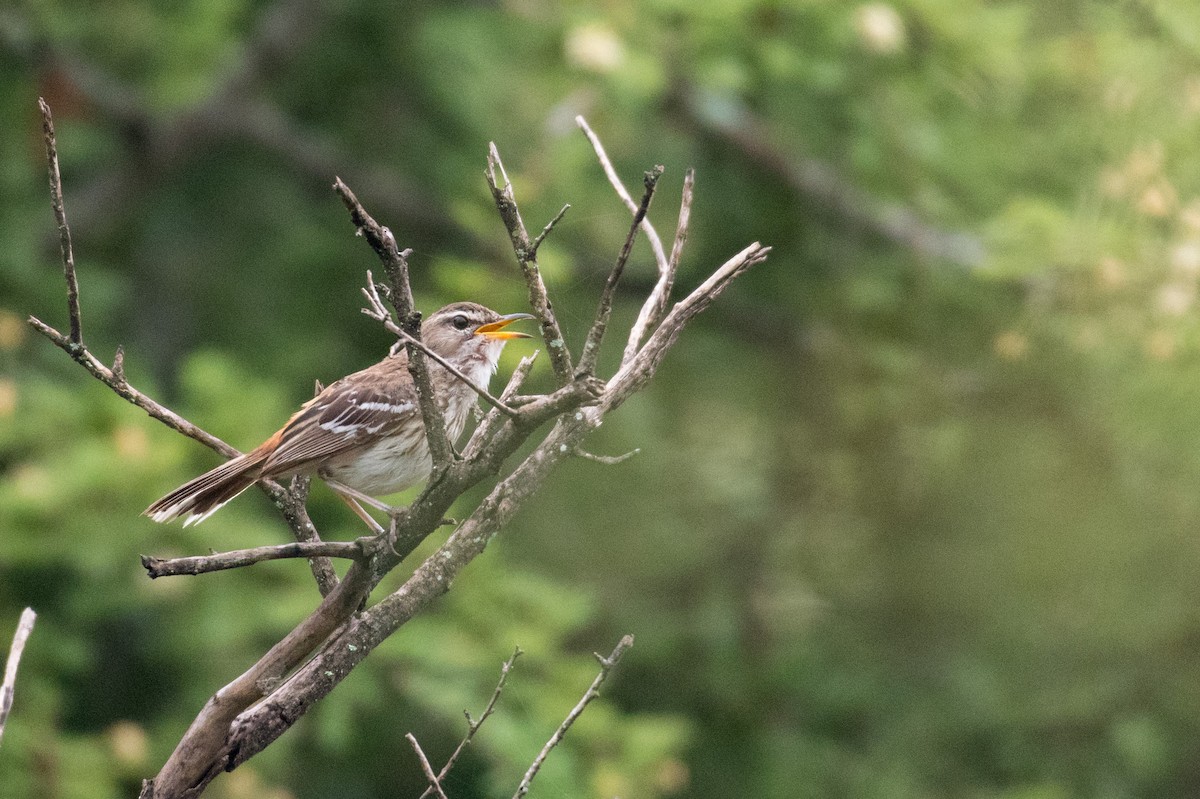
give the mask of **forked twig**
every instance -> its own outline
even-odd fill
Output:
[[[601,666],[601,670],[581,699],[570,712],[559,727],[544,746],[527,771],[520,783],[513,799],[520,799],[528,793],[532,781],[542,766],[547,756],[562,740],[569,729],[585,709],[588,704],[599,696],[599,688],[627,650],[633,645],[634,637],[627,634],[618,643],[607,659],[597,654],[596,657]]]
[[[523,652],[520,647],[516,647],[513,654],[502,666],[500,678],[481,716],[477,720],[473,720],[469,712],[464,711],[468,726],[467,734],[452,753],[443,767],[419,799],[425,799],[433,790],[435,784],[439,785],[453,767],[463,750],[470,744],[476,733],[482,725],[493,712],[507,681],[508,676],[512,669],[516,660]]]
[[[632,250],[638,229],[645,218],[664,168],[660,165],[645,173],[644,180],[645,190],[641,201],[634,214],[632,223],[617,260],[605,283],[594,319],[577,366],[577,374],[593,375],[596,369],[600,348],[611,314],[616,288]]]
[[[660,269],[659,279],[644,303],[639,315],[631,327],[625,350],[622,357],[622,365],[628,363],[636,354],[645,336],[661,323],[666,311],[688,233],[694,192],[695,170],[689,167],[685,175],[675,238],[669,260],[665,269]]]
[[[441,799],[448,799],[441,786],[439,776],[434,774],[431,764],[423,751],[414,735],[411,733],[406,733],[405,737],[408,741],[416,754],[418,758],[424,774],[429,782],[430,786],[422,796],[428,795],[428,791],[433,791]]]
[[[588,139],[610,183],[631,214],[636,214],[638,206],[618,176],[599,138],[590,127],[584,117],[580,115],[575,118],[576,123]],[[661,239],[651,223],[644,219],[640,223],[650,245],[660,272],[666,271],[668,262]]]
[[[565,385],[573,379],[574,373],[571,356],[547,293],[536,258],[537,247],[565,212],[566,207],[550,222],[536,240],[531,241],[515,199],[514,190],[505,170],[495,143],[490,142],[485,176],[502,220],[508,232],[516,256],[526,282],[531,309],[539,321],[554,373],[560,386]]]
[[[44,99],[38,99],[42,115],[52,204],[60,233],[61,255],[67,290],[71,329],[70,334],[64,334],[34,316],[28,317],[27,323],[61,349],[97,379],[127,401],[173,430],[204,445],[229,458],[239,455],[239,451],[138,390],[126,378],[124,367],[125,352],[118,346],[111,368],[99,360],[82,342],[80,302],[70,231],[65,214],[61,181],[57,158],[57,146],[50,109]],[[274,480],[259,481],[260,487],[278,507],[297,541],[320,541],[303,502]],[[327,594],[337,579],[327,561],[318,559],[311,564],[321,593]]]

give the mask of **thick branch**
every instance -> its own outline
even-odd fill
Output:
[[[504,479],[500,481],[474,511],[443,544],[418,567],[410,578],[396,591],[343,625],[298,672],[266,701],[240,715],[224,749],[223,768],[232,768],[264,749],[348,675],[381,642],[443,595],[464,567],[482,553],[493,536],[500,531],[561,460],[570,456],[573,447],[600,422],[586,414],[564,414],[537,448]],[[510,436],[497,435],[496,448],[503,452],[522,436],[513,436],[513,423],[505,420],[504,429]],[[465,462],[448,471],[445,486],[449,486],[459,468],[467,466]],[[399,538],[401,553],[415,543]]]
[[[227,738],[230,725],[240,712],[277,690],[288,673],[303,661],[314,648],[350,616],[366,597],[372,582],[373,570],[370,564],[360,561],[354,563],[343,579],[312,613],[248,670],[209,699],[153,782],[147,782],[142,791],[142,798],[197,796],[222,768],[223,761],[214,759],[214,753],[220,751]]]

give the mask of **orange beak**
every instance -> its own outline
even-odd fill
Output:
[[[481,325],[475,331],[474,335],[480,335],[497,340],[505,340],[532,337],[528,334],[514,331],[502,330],[513,322],[524,319],[534,319],[535,317],[526,313],[515,313],[502,316],[499,320]]]

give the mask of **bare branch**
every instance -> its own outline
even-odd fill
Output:
[[[436,777],[436,784],[440,784],[452,769],[461,753],[471,742],[476,733],[482,725],[493,712],[516,660],[523,652],[518,645],[511,656],[502,666],[501,675],[490,699],[478,720],[473,720],[469,712],[463,711],[469,727],[466,735],[458,745]],[[424,799],[432,792],[435,782],[418,798]]]
[[[527,771],[518,787],[513,799],[520,799],[528,793],[532,781],[542,766],[549,753],[560,743],[571,726],[583,712],[588,704],[599,696],[599,689],[612,670],[616,666],[627,649],[633,645],[634,637],[627,634],[618,643],[610,655],[606,658],[596,655],[601,666],[601,670],[589,688],[542,749]]]
[[[365,599],[372,584],[373,571],[369,564],[357,560],[340,582],[313,612],[245,672],[211,697],[195,719],[154,781],[143,788],[142,796],[175,797],[203,787],[223,768],[224,760],[214,759],[229,737],[230,726],[241,712],[279,688],[287,674],[300,665],[313,649],[349,618]]]
[[[574,119],[591,144],[600,163],[613,188],[632,214],[636,214],[638,207],[618,176],[599,138],[592,130],[584,117],[580,115]],[[653,252],[660,274],[668,270],[668,262],[661,239],[651,223],[643,218],[641,225]]]
[[[609,275],[603,288],[592,328],[590,330],[582,352],[576,374],[593,375],[596,369],[600,348],[611,314],[616,288],[632,250],[637,231],[645,219],[659,179],[663,172],[664,167],[660,165],[645,173],[644,180],[645,190],[641,201],[635,213],[628,234],[615,264]]]
[[[694,188],[695,170],[690,168],[686,171],[682,194],[681,205],[673,247],[666,268],[660,270],[659,278],[651,293],[647,298],[635,322],[631,328],[627,344],[622,359],[622,366],[632,360],[646,334],[660,323],[665,313],[684,248],[687,239]]]
[[[124,354],[115,359],[114,368],[110,369],[97,359],[84,345],[73,345],[68,337],[33,316],[27,319],[28,324],[66,352],[90,373],[120,396],[178,433],[199,442],[225,456],[231,458],[241,454],[238,450],[134,388],[125,378],[123,368]],[[304,503],[304,497],[294,495],[276,481],[263,480],[256,483],[279,509],[298,541],[319,540]],[[327,574],[324,579],[318,576],[318,585],[323,594],[328,593],[329,582]],[[323,566],[318,563],[313,568],[324,573],[329,566],[327,562]]]
[[[564,216],[570,208],[570,204],[565,204],[559,212],[547,224],[534,240],[530,243],[530,255],[536,258],[536,254],[541,244],[551,231]]]
[[[550,358],[552,367],[560,386],[570,382],[574,375],[570,354],[547,293],[536,258],[536,246],[530,239],[516,202],[514,192],[494,142],[489,143],[488,166],[485,176],[503,222],[509,234],[518,262],[526,281],[531,309],[539,321]],[[543,234],[547,233],[563,212],[549,224]],[[536,240],[539,246],[544,235]]]
[[[417,755],[424,773],[431,786],[423,796],[427,795],[430,790],[434,791],[440,799],[448,799],[441,786],[439,777],[434,774],[432,767],[414,735],[410,731],[405,736]]]
[[[676,303],[633,360],[622,366],[609,381],[599,411],[606,412],[614,409],[652,378],[667,352],[677,339],[684,326],[721,294],[731,281],[752,267],[766,260],[771,248],[755,242],[728,260],[685,298]]]
[[[577,446],[572,452],[578,457],[608,466],[617,465],[626,461],[640,453],[640,448],[636,448],[619,456],[602,456],[586,451]]]
[[[492,193],[509,233],[550,352],[559,388],[549,395],[517,396],[533,362],[526,358],[478,427],[463,459],[435,459],[435,472],[415,501],[392,515],[385,548],[375,539],[325,544],[318,539],[303,509],[303,480],[290,491],[268,482],[268,492],[282,508],[296,508],[296,515],[285,513],[300,543],[175,561],[148,560],[147,567],[159,573],[198,573],[284,557],[348,557],[354,561],[340,582],[318,580],[325,597],[316,609],[258,661],[208,700],[154,781],[144,783],[143,797],[198,796],[217,774],[232,769],[270,744],[337,684],[383,640],[441,595],[564,459],[582,453],[582,440],[601,423],[603,416],[649,380],[686,323],[712,301],[739,274],[764,258],[769,249],[756,244],[731,259],[690,295],[665,312],[678,254],[668,261],[659,254],[660,282],[640,317],[650,336],[608,383],[591,375],[611,312],[614,290],[628,259],[637,229],[653,230],[645,218],[658,173],[653,173],[606,287],[581,365],[588,368],[576,377],[536,262],[536,249],[564,214],[560,212],[532,242],[520,217],[505,170],[494,145],[489,150],[487,177]],[[401,331],[415,383],[429,387],[420,335],[420,317],[413,308],[405,252],[398,249],[390,231],[375,222],[341,180],[334,185],[358,229],[388,270],[394,319],[372,281],[367,288],[368,313]],[[399,588],[366,611],[361,608],[374,586],[436,528],[461,494],[493,474],[547,421],[553,424],[528,455],[496,485],[449,537]],[[168,425],[232,457],[237,451],[132,388],[125,379],[122,352],[109,369],[80,343],[33,318],[30,323],[120,395]],[[547,755],[586,706],[633,638],[625,637],[609,658],[601,658],[602,673],[532,765],[518,794],[522,796]],[[493,708],[513,660],[509,661],[482,719],[469,722],[468,735],[439,777],[415,745],[435,793],[445,772]],[[441,416],[426,415],[427,403],[421,402],[432,452],[440,441],[450,453]],[[675,248],[681,251],[686,234],[686,214],[683,210]],[[440,412],[430,393],[428,405]]]
[[[42,113],[44,141],[46,152],[52,206],[59,231],[61,255],[67,290],[67,299],[70,324],[70,343],[76,346],[82,346],[81,316],[79,298],[79,290],[74,260],[71,235],[66,217],[58,159],[57,146],[51,110],[49,106],[43,98],[39,98],[39,107]]]
[[[227,457],[234,457],[240,454],[238,450],[140,392],[119,374],[103,364],[83,346],[74,344],[68,337],[35,317],[27,318],[28,324],[66,352],[95,377],[129,402],[180,434],[197,441]]]
[[[452,458],[452,448],[446,433],[444,413],[435,398],[423,350],[411,343],[420,340],[421,316],[415,309],[408,277],[407,258],[411,250],[400,251],[391,232],[374,220],[345,183],[336,177],[334,188],[350,213],[352,222],[381,260],[390,283],[390,299],[396,309],[399,328],[405,331],[409,358],[408,369],[413,377],[434,472],[445,468]]]
[[[3,737],[6,722],[14,701],[15,685],[19,663],[27,641],[32,631],[36,618],[36,614],[32,609],[27,607],[22,613],[13,637],[5,668],[3,681],[0,685],[0,738]]]
[[[248,566],[269,560],[299,558],[332,557],[359,560],[369,557],[374,553],[374,539],[362,538],[350,542],[336,541],[327,542],[323,541],[297,542],[238,550],[204,556],[196,556],[166,559],[142,555],[141,562],[151,579],[168,576],[195,575]]]

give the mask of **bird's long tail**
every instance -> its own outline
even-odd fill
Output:
[[[199,523],[255,483],[261,475],[261,467],[266,458],[265,454],[255,450],[232,459],[186,483],[150,505],[142,514],[161,524],[183,516],[185,526]]]

